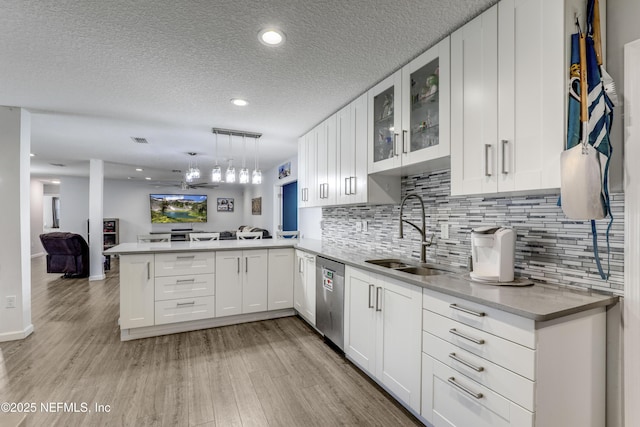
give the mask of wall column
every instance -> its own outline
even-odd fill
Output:
[[[0,234],[2,241],[0,248],[0,342],[26,338],[34,330],[31,321],[31,272],[30,199],[30,156],[31,116],[29,112],[21,108],[0,106],[0,144],[2,155],[0,155],[0,200],[2,200],[3,214],[0,223]]]
[[[105,279],[103,256],[103,221],[104,167],[103,160],[95,159],[90,159],[90,166],[89,199],[89,233],[90,255],[90,281]]]

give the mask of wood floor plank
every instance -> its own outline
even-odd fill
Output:
[[[204,426],[208,427],[253,426],[418,425],[418,421],[349,362],[328,347],[317,333],[299,318],[292,317],[137,340],[121,342],[117,320],[119,316],[118,262],[115,258],[105,280],[89,282],[85,279],[61,279],[58,275],[45,273],[44,257],[32,259],[32,320],[36,330],[27,339],[0,344],[0,400],[12,402],[70,402],[108,405],[111,411],[100,413],[47,413],[40,411],[27,415],[28,426]]]

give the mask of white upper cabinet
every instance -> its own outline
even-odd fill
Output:
[[[335,205],[337,198],[336,177],[337,125],[337,118],[335,113],[315,128],[316,140],[316,163],[317,167],[316,172],[317,181],[315,186],[317,206]]]
[[[449,36],[404,67],[369,90],[369,173],[373,173],[394,170],[405,172],[419,171],[423,169],[417,166],[429,161],[449,156],[450,152],[450,100],[449,96],[450,56]],[[413,165],[417,167],[407,169]]]
[[[498,152],[496,148],[496,142],[498,138],[498,46],[497,5],[493,7],[471,21],[451,35],[451,146],[452,194],[473,194],[495,192],[497,188],[497,182],[495,170]]]
[[[584,4],[574,0],[503,0],[452,34],[451,59],[452,68],[451,135],[452,195],[460,195],[535,190],[556,188],[560,187],[560,155],[564,148],[566,129],[566,111],[569,35],[573,30],[573,17],[575,13],[584,15]]]
[[[367,95],[363,94],[358,98],[337,113],[337,141],[339,149],[337,162],[338,166],[338,193],[337,204],[344,204],[365,203],[367,199],[367,118],[368,105]]]

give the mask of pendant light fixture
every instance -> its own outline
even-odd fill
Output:
[[[214,183],[218,183],[222,181],[222,173],[221,168],[218,162],[219,161],[218,152],[218,132],[214,132],[215,134],[215,165],[212,170],[211,173],[211,181]]]
[[[246,167],[246,135],[243,135],[243,154],[242,167],[239,173],[239,183],[242,184],[247,184],[249,181],[249,171]]]
[[[201,174],[197,164],[197,158],[195,161],[195,167],[192,163],[192,162],[191,158],[195,158],[196,155],[197,157],[197,153],[193,152],[189,152],[188,155],[191,156],[188,167],[187,171],[185,174],[185,180],[188,184],[200,178]]]
[[[229,153],[228,166],[225,175],[225,181],[228,183],[234,183],[236,180],[236,174],[235,169],[233,166],[233,162],[231,148],[231,142],[232,136],[230,132],[229,134]]]
[[[255,140],[254,163],[254,169],[252,175],[252,184],[261,184],[262,182],[262,174],[260,169],[259,168],[259,161],[258,140],[259,136],[256,136],[254,142]]]

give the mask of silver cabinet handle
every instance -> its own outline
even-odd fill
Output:
[[[394,133],[393,140],[393,154],[395,157],[399,156],[399,154],[397,148],[397,141],[398,133]]]
[[[249,272],[248,271],[248,257],[245,257],[245,273]]]
[[[357,177],[355,176],[349,178],[349,186],[350,190],[349,194],[353,194],[352,195],[356,194],[356,188],[357,180],[356,182]]]
[[[302,258],[298,258],[299,269],[299,273],[302,273]]]
[[[329,184],[327,183],[324,184],[325,188],[325,198],[328,198],[329,196]]]
[[[480,399],[483,398],[483,394],[478,392],[475,392],[460,384],[456,382],[454,377],[450,377],[449,379],[448,377],[448,382],[453,385],[460,390],[473,397],[476,399]]]
[[[488,155],[489,155],[488,152],[491,147],[491,144],[485,144],[485,166],[485,176],[488,177],[492,176],[493,175],[489,172],[488,163],[489,160]]]
[[[176,256],[176,259],[194,259],[195,257],[195,255],[187,255],[183,256]]]
[[[505,140],[501,140],[502,158],[502,174],[508,174],[508,172],[506,169],[506,160],[505,162],[506,154],[506,148],[505,148],[508,143],[508,140],[504,139]]]
[[[368,304],[368,308],[374,308],[374,306],[372,300],[372,290],[375,286],[372,284],[370,284],[369,287]]]
[[[485,343],[484,339],[473,338],[459,332],[454,328],[453,328],[449,330],[450,333],[466,340],[473,342],[473,343],[481,345]]]
[[[323,197],[323,184],[319,184],[319,198],[322,199]]]
[[[345,177],[345,181],[344,194],[346,195],[350,195],[351,193],[348,186],[348,183],[350,179],[351,178]]]
[[[237,274],[240,274],[240,259],[239,257],[235,258],[237,259]]]
[[[176,305],[177,307],[186,306],[195,305],[195,301],[190,301],[192,302],[177,303]]]
[[[486,314],[483,312],[478,312],[458,305],[454,303],[453,303],[449,305],[450,308],[456,310],[469,314],[479,317],[484,317]]]
[[[405,130],[403,130],[402,133],[402,151],[405,155],[407,153],[406,146],[406,140],[405,135],[407,135],[407,131]]]
[[[176,284],[187,283],[195,283],[195,278],[190,278],[192,279],[178,279],[176,280]]]
[[[151,280],[150,279],[150,263],[151,262],[147,261],[146,265],[147,269],[146,267],[147,273],[147,281]]]
[[[449,358],[476,371],[477,372],[481,372],[485,370],[483,369],[485,368],[476,366],[469,362],[462,359],[454,353],[449,353]]]
[[[377,287],[376,290],[376,311],[382,311],[381,303],[381,299],[380,295],[382,290],[382,287]]]

